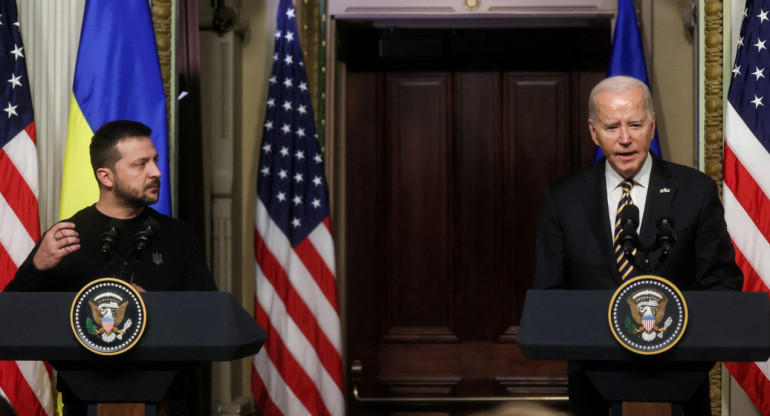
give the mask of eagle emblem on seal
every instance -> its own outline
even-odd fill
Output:
[[[643,340],[648,341],[653,341],[656,337],[661,338],[668,327],[672,322],[672,318],[668,318],[662,326],[661,324],[665,318],[666,306],[668,302],[668,297],[659,291],[650,289],[642,289],[629,296],[627,300],[633,319],[637,326],[632,332],[635,335],[640,335]]]
[[[109,343],[116,339],[122,339],[122,335],[131,325],[131,321],[129,318],[121,329],[120,326],[123,322],[129,301],[124,301],[122,297],[115,293],[108,292],[100,295],[88,302],[91,309],[91,315],[97,327],[91,334],[101,336],[102,340]]]

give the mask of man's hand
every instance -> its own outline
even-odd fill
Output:
[[[41,271],[48,270],[58,265],[63,257],[79,249],[80,245],[79,235],[75,229],[75,224],[70,222],[61,222],[56,224],[45,234],[33,259],[33,263],[36,268]]]

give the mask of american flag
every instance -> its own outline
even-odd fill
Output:
[[[295,11],[290,0],[281,0],[278,9],[275,44],[258,174],[255,240],[256,266],[256,320],[267,331],[267,340],[262,350],[255,357],[252,378],[252,391],[262,412],[266,415],[344,415],[344,404],[340,325],[335,276],[335,260],[331,230],[330,212],[323,160],[315,130],[313,114],[301,49],[298,41]]]
[[[741,27],[728,97],[725,135],[723,203],[725,208],[727,225],[736,250],[736,260],[745,275],[744,291],[768,291],[770,282],[770,80],[770,1],[747,1]],[[764,415],[770,414],[770,362],[751,363],[725,363],[728,369]],[[766,315],[756,319],[769,319]]]
[[[4,289],[40,237],[40,229],[38,213],[38,179],[35,129],[29,83],[15,1],[0,1],[0,75],[4,81],[0,95],[0,200],[0,290]],[[50,415],[54,413],[49,369],[46,363],[25,361],[1,361],[0,366],[0,395],[5,396],[19,415]]]

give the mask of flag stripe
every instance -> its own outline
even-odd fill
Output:
[[[307,416],[312,416],[296,396],[291,389],[283,388],[285,382],[268,356],[264,349],[255,357],[254,362],[257,371],[253,371],[252,378],[253,383],[252,388],[255,397],[260,405],[262,413],[266,415]],[[266,381],[261,378],[264,377]]]
[[[259,322],[268,332],[268,338],[274,338],[267,341],[264,347],[270,350],[273,346],[272,342],[280,342],[282,346],[282,351],[291,354],[293,358],[312,379],[318,390],[325,395],[342,399],[342,388],[341,377],[336,378],[331,375],[327,368],[331,367],[330,363],[320,360],[316,350],[318,339],[306,338],[289,311],[271,283],[266,278],[259,280],[257,299],[259,307],[264,311],[270,311],[270,317],[264,316],[265,322]],[[283,345],[283,339],[293,340],[290,344]],[[257,270],[261,276],[265,276],[261,268]],[[336,359],[332,362],[337,363]]]
[[[0,240],[0,276],[8,276],[8,278],[0,278],[0,291],[4,290],[6,285],[11,281],[10,277],[14,275],[17,271],[18,267],[5,249],[5,245]],[[0,383],[0,389],[2,386]],[[0,228],[2,228],[1,224]]]
[[[317,227],[309,234],[308,238],[320,256],[329,272],[329,277],[336,285],[336,280],[335,276],[336,272],[336,266],[334,254],[334,245],[331,228],[331,221],[329,217],[327,217],[322,221],[323,227]],[[334,291],[334,298],[336,304],[336,291]]]
[[[756,227],[753,220],[737,200],[729,187],[723,187],[723,203],[726,213],[725,217],[728,229],[736,249],[740,251],[746,258],[749,265],[759,279],[763,281],[766,286],[770,286],[770,255],[770,244],[767,240]],[[747,270],[744,270],[744,280],[746,280]]]
[[[275,295],[279,298],[284,305],[292,305],[281,317],[287,313],[293,324],[297,326],[307,340],[312,340],[312,344],[307,346],[314,349],[322,364],[332,376],[337,375],[334,380],[340,390],[344,389],[341,375],[333,371],[342,365],[338,346],[333,345],[323,331],[319,328],[318,323],[303,300],[302,300],[289,282],[288,277],[273,255],[267,249],[258,233],[255,234],[257,254],[262,260],[259,267],[262,274],[269,282]]]
[[[766,415],[770,414],[770,400],[765,399],[770,397],[770,383],[766,382],[767,378],[766,374],[762,372],[758,366],[751,363],[744,363],[726,362],[725,365],[730,372],[746,393],[754,402],[761,414]]]
[[[753,176],[747,171],[742,163],[737,159],[729,146],[725,146],[724,159],[724,164],[725,176],[724,183],[745,211],[766,240],[770,240],[770,216],[765,216],[761,214],[770,212],[770,199],[759,187]],[[740,177],[740,182],[736,179]]]
[[[311,275],[326,299],[334,309],[335,313],[339,314],[338,306],[336,296],[336,281],[332,272],[327,265],[314,243],[310,236],[298,244],[294,249],[294,251],[305,266],[306,270],[312,270]],[[320,224],[312,234],[319,230],[323,231],[327,229]]]
[[[311,273],[304,265],[292,248],[288,240],[278,227],[266,213],[266,209],[260,200],[257,200],[257,228],[258,234],[264,243],[267,250],[278,261],[294,291],[298,294],[303,304],[308,308],[322,330],[329,340],[337,340],[341,339],[339,326],[338,315],[335,308],[327,301],[320,301],[326,298],[325,294],[321,291]],[[337,341],[335,348],[341,352],[341,347]]]
[[[69,218],[82,208],[97,201],[99,195],[98,186],[90,162],[89,146],[93,131],[83,115],[77,100],[73,94],[70,99],[67,138],[65,146],[65,155],[63,163],[63,169],[59,219],[61,220]]]
[[[296,397],[312,415],[331,415],[324,405],[320,390],[311,376],[315,371],[306,367],[306,365],[314,365],[307,357],[313,356],[307,350],[297,346],[298,342],[295,338],[287,338],[293,340],[292,344],[288,345],[283,342],[283,337],[268,318],[262,303],[258,302],[257,307],[258,323],[265,329],[271,341],[265,343],[263,349],[272,363],[280,363],[280,368],[277,372],[283,381],[296,396]],[[297,362],[297,357],[306,359],[304,363]],[[292,321],[287,319],[288,327]],[[266,292],[265,287],[259,288]],[[283,331],[289,333],[291,329]],[[275,308],[275,302],[271,305]],[[283,321],[277,324],[284,324]],[[288,333],[288,337],[293,335]]]
[[[41,407],[41,410],[46,408],[53,409],[54,405],[50,387],[51,379],[48,366],[46,362],[38,361],[17,361],[16,363],[21,373],[27,382],[28,386],[36,398],[35,403]]]
[[[741,137],[754,137],[751,131],[732,105],[727,105],[726,132],[726,144],[740,161],[765,194],[770,195],[770,155],[760,143],[756,140],[740,140]]]
[[[30,131],[34,135],[34,122],[28,126],[28,127],[17,134],[3,149],[10,161],[14,165],[35,198],[37,198],[39,193],[38,188],[38,174],[37,169],[36,146],[34,140],[34,136],[30,136]]]
[[[9,157],[4,148],[0,152],[0,175],[3,179],[0,182],[0,194],[6,195],[6,202],[25,229],[28,235],[40,235],[39,222],[37,211],[37,198],[21,173],[17,168]]]
[[[0,194],[0,231],[0,242],[3,246],[17,268],[21,265],[34,246],[36,241],[28,234],[27,230],[16,215],[8,203],[4,195]],[[13,273],[2,276],[6,284],[10,281],[16,271],[14,268]]]
[[[18,415],[51,415],[54,413],[46,411],[38,397],[30,386],[31,380],[26,378],[24,373],[20,370],[19,365],[24,365],[24,362],[4,361],[0,361],[0,386],[2,386],[2,390]],[[47,403],[49,409],[54,409],[49,396]],[[50,389],[48,394],[50,395]]]

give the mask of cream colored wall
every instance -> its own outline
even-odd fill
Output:
[[[235,150],[237,161],[241,168],[236,170],[236,176],[234,184],[236,195],[234,238],[236,247],[241,247],[240,253],[236,253],[236,262],[235,273],[243,278],[241,302],[250,313],[254,311],[255,268],[253,236],[256,199],[256,188],[257,168],[267,93],[268,80],[272,65],[273,43],[276,24],[277,0],[244,1],[242,7],[249,21],[249,29],[245,34],[243,41],[242,59],[241,102],[242,113],[240,118],[242,137]],[[243,395],[250,395],[250,359],[244,359],[242,376]]]
[[[690,0],[656,0],[651,2],[650,21],[641,21],[651,45],[645,47],[652,51],[648,64],[649,74],[656,110],[656,117],[662,155],[667,160],[696,168],[696,127],[694,50],[696,46],[692,34],[686,29],[682,19],[683,13],[689,6]]]

